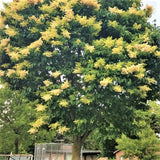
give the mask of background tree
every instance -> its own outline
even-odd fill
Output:
[[[124,157],[129,157],[133,158],[135,156],[142,160],[148,160],[152,159],[154,160],[158,160],[160,156],[158,155],[159,149],[159,144],[160,144],[159,140],[156,136],[155,131],[151,129],[150,124],[151,120],[149,116],[148,118],[149,113],[140,111],[136,111],[135,119],[134,123],[137,127],[137,131],[134,138],[129,137],[124,134],[122,134],[121,138],[119,138],[116,140],[118,144],[117,149],[125,151],[124,152]]]
[[[73,160],[79,160],[81,147],[88,135],[96,128],[106,122],[109,126],[114,117],[118,118],[117,109],[123,107],[127,110],[133,107],[146,109],[145,103],[147,99],[153,98],[152,93],[158,89],[158,83],[153,70],[157,67],[157,63],[151,64],[152,59],[157,60],[160,56],[160,52],[151,40],[152,27],[147,22],[147,16],[151,14],[152,8],[140,9],[140,1],[136,0],[126,1],[125,6],[123,1],[116,1],[76,0],[18,0],[5,6],[5,10],[1,12],[0,22],[0,40],[1,38],[0,51],[1,58],[0,65],[0,71],[1,79],[8,82],[11,86],[13,90],[17,89],[22,91],[30,100],[38,99],[37,106],[37,110],[39,114],[39,118],[33,123],[29,133],[36,133],[41,126],[49,124],[50,129],[61,134],[67,134],[73,136]],[[40,113],[44,110],[44,115]]]
[[[42,142],[44,141],[49,143],[54,136],[54,133],[47,132],[46,130],[42,130],[38,133],[35,135],[29,135],[31,134],[27,132],[30,128],[30,124],[34,119],[35,121],[36,114],[35,110],[33,108],[34,103],[33,102],[29,102],[26,98],[17,91],[12,91],[8,88],[5,87],[0,89],[0,153],[9,153],[11,152],[16,154],[21,153],[33,153],[33,149],[35,141],[36,142]]]

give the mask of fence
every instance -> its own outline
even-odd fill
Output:
[[[0,154],[0,160],[33,160],[33,155],[29,154],[25,155],[27,154],[14,154],[12,155],[13,154],[8,155],[10,154],[7,154],[3,155],[5,154]]]

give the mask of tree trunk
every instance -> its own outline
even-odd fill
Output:
[[[85,140],[91,132],[92,131],[87,131],[86,134],[85,132],[83,136],[74,136],[73,141],[72,156],[72,160],[81,160],[81,149],[83,144]]]
[[[18,154],[19,150],[19,141],[17,137],[15,140],[15,154]]]
[[[81,160],[81,148],[83,143],[81,137],[77,136],[76,137],[75,135],[74,140],[72,151],[72,160]]]

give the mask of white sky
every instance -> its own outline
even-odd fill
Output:
[[[149,21],[150,21],[152,24],[155,18],[156,20],[157,27],[158,26],[160,26],[160,0],[141,0],[144,5],[145,8],[146,4],[153,6],[154,10],[153,14]],[[2,2],[10,2],[13,0],[0,0],[0,10],[2,7]]]

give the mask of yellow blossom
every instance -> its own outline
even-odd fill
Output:
[[[93,52],[95,48],[93,48],[95,47],[88,44],[85,45],[85,50],[89,50],[91,54]]]
[[[46,94],[42,96],[42,100],[43,99],[46,101],[50,100],[52,97],[52,95],[50,94]]]
[[[31,134],[33,134],[38,132],[38,129],[35,128],[31,128],[31,129],[27,131]]]
[[[5,75],[3,74],[6,73],[2,70],[0,70],[0,77]]]
[[[27,56],[30,52],[28,48],[25,48],[20,51],[20,52],[23,56]]]
[[[33,127],[34,128],[38,128],[42,126],[42,125],[46,123],[44,121],[42,116],[41,118],[40,116],[40,118],[36,120],[36,121],[31,124]]]
[[[60,89],[54,89],[50,91],[50,94],[56,96],[57,96],[63,91]]]
[[[143,86],[139,86],[140,91],[145,92],[150,91],[152,89],[150,88],[146,85]]]
[[[107,37],[107,39],[105,41],[105,45],[109,48],[111,48],[114,44],[115,42],[116,41],[111,38],[113,37]]]
[[[116,92],[122,92],[123,91],[123,87],[122,87],[119,85],[115,86],[114,85],[113,90]]]
[[[73,72],[73,73],[78,74],[80,74],[82,71],[81,63],[77,62],[76,61],[76,66]]]
[[[80,2],[88,6],[94,7],[97,11],[100,7],[100,3],[99,5],[97,0],[80,0]]]
[[[47,57],[52,57],[53,53],[49,51],[47,51],[42,54]]]
[[[118,46],[122,46],[123,44],[123,37],[120,37],[120,38],[116,40],[116,45]]]
[[[28,48],[30,49],[34,48],[38,48],[38,47],[42,46],[43,42],[41,38],[40,39],[31,43]]]
[[[128,54],[130,58],[136,58],[138,53],[137,51],[129,51],[129,54]]]
[[[55,79],[56,78],[61,75],[61,72],[59,71],[55,71],[57,72],[52,73],[52,75]]]
[[[61,89],[63,90],[69,87],[69,83],[68,80],[66,81],[61,85]]]
[[[143,52],[147,52],[151,53],[155,51],[157,48],[157,46],[151,46],[146,43],[142,43],[144,44],[135,44],[134,47],[136,50],[139,50]]]
[[[95,69],[96,68],[103,67],[105,64],[105,60],[102,58],[101,58],[96,62],[94,64]]]
[[[121,46],[117,47],[116,47],[112,49],[112,54],[121,54],[123,50],[123,47]]]
[[[69,103],[65,100],[60,101],[59,103],[61,106],[66,107],[68,104]]]
[[[156,51],[155,55],[159,58],[160,58],[160,51]]]
[[[16,72],[15,71],[15,70],[12,69],[8,69],[7,76],[9,77]]]
[[[6,39],[2,39],[0,42],[0,47],[4,47],[5,46],[9,43],[10,39],[8,38],[4,38]]]
[[[139,30],[137,29],[141,29],[141,24],[134,23],[133,26],[133,28]]]
[[[157,81],[153,78],[146,78],[149,84],[155,84]]]
[[[46,80],[42,82],[46,85],[44,86],[48,86],[54,83],[48,80]]]
[[[67,38],[70,38],[70,34],[67,30],[63,29],[62,32],[63,36]]]
[[[80,98],[82,99],[80,99],[82,103],[90,105],[89,104],[91,103],[91,99],[89,99],[84,96],[82,97]]]
[[[17,70],[16,74],[22,79],[25,78],[25,77],[28,73],[28,71],[24,70]]]
[[[63,134],[65,132],[69,131],[70,129],[65,126],[61,127],[59,127],[58,130],[59,133]]]
[[[36,111],[40,112],[38,111],[44,111],[46,109],[46,105],[39,104],[35,105],[37,106]]]
[[[121,14],[125,12],[121,9],[119,9],[116,7],[113,8],[109,7],[109,11],[112,13],[118,14],[122,15]]]
[[[144,77],[144,73],[139,73],[133,76],[137,77],[138,79],[142,79]]]
[[[60,125],[57,121],[56,123],[52,123],[49,127],[52,129],[57,129]]]
[[[101,81],[100,82],[101,86],[102,86],[106,87],[107,85],[112,83],[112,79],[109,77],[106,78]]]
[[[113,26],[111,27],[116,28],[118,26],[118,22],[116,21],[110,21],[109,19],[108,26]]]
[[[9,29],[5,30],[5,33],[9,35],[11,37],[15,36],[17,33],[18,35],[18,33],[15,28],[7,28]]]
[[[84,75],[84,78],[85,82],[94,81],[96,78],[94,74],[87,74],[89,75]]]

